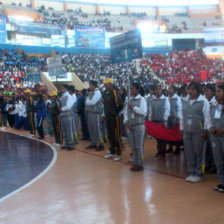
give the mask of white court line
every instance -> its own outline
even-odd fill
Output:
[[[6,130],[2,131],[2,132],[6,132],[12,134],[27,138],[33,140],[39,141],[47,145],[52,149],[53,153],[53,158],[51,162],[46,169],[33,179],[21,187],[5,196],[1,198],[0,199],[0,203],[12,196],[18,193],[26,188],[37,181],[39,179],[45,175],[53,166],[55,163],[57,159],[57,152],[55,148],[50,144],[46,142],[36,139],[34,139],[18,134],[12,133],[8,131],[4,131]]]

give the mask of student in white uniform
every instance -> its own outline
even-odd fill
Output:
[[[202,165],[204,144],[207,137],[207,132],[211,127],[211,119],[210,115],[209,104],[207,100],[201,95],[201,84],[197,82],[191,82],[188,89],[189,97],[188,101],[183,101],[182,108],[180,123],[180,129],[183,136],[185,152],[187,157],[188,167],[189,176],[185,180],[189,182],[195,183],[201,181],[203,177],[203,172]]]
[[[133,83],[132,86],[131,91],[131,95],[132,95],[124,114],[124,122],[127,126],[128,130],[128,138],[129,142],[132,152],[132,157],[134,165],[129,169],[134,172],[143,170],[143,143],[145,132],[145,119],[147,112],[147,104],[144,98],[140,94],[141,86],[137,83]]]

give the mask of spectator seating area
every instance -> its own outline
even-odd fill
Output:
[[[27,69],[30,67],[36,67],[41,70],[44,70],[44,67],[46,63],[46,59],[41,57],[28,57],[26,54],[17,52],[17,49],[9,50],[11,49],[6,49],[4,50],[0,50],[0,90],[6,90],[8,91],[12,89],[18,89],[33,88],[35,87],[35,83],[30,82],[28,76]],[[38,83],[44,86],[46,86],[42,83]]]
[[[223,61],[220,59],[208,59],[201,50],[195,51],[185,50],[183,51],[174,51],[170,54],[165,55],[157,54],[145,55],[139,64],[135,61],[124,64],[111,64],[110,55],[105,55],[84,53],[78,54],[62,54],[62,60],[64,68],[69,72],[74,72],[83,82],[87,83],[93,79],[99,81],[106,78],[111,77],[115,80],[115,84],[119,86],[127,86],[127,74],[130,73],[130,80],[137,80],[145,87],[151,83],[156,82],[156,78],[162,80],[166,83],[175,83],[180,85],[184,83],[188,83],[193,80],[197,81],[201,81],[201,71],[207,71],[207,78],[206,82],[210,82],[224,79],[224,74]],[[35,83],[30,82],[28,78],[27,68],[32,67],[38,67],[40,71],[47,71],[46,57],[29,57],[23,53],[19,54],[16,49],[12,50],[6,49],[8,50],[0,50],[0,89],[5,89],[9,90],[13,88],[21,88],[34,87]]]
[[[150,67],[156,75],[164,80],[168,83],[172,83],[179,84],[188,83],[192,81],[201,81],[201,71],[207,71],[207,78],[206,82],[213,82],[217,80],[221,80],[224,78],[224,74],[223,61],[220,59],[210,59],[205,56],[202,51],[193,51],[185,50],[183,51],[174,51],[169,55],[165,56],[165,55],[154,54],[145,56],[141,63],[142,68],[147,68],[147,66],[151,66]]]
[[[198,33],[202,32],[206,28],[215,28],[219,27],[223,25],[223,21],[221,16],[217,16],[212,18],[203,18],[201,19],[188,17],[187,13],[177,13],[172,16],[165,16],[157,17],[149,15],[145,13],[132,13],[128,15],[126,13],[122,13],[119,15],[112,15],[109,11],[105,11],[101,14],[93,14],[85,12],[80,7],[75,10],[68,10],[67,12],[55,10],[51,7],[47,9],[43,6],[35,10],[40,13],[40,18],[36,18],[36,22],[54,25],[64,26],[68,29],[73,30],[75,25],[88,26],[101,27],[105,27],[107,32],[123,32],[132,29],[134,25],[136,20],[160,21],[164,21],[167,25],[168,29],[167,30],[168,33]],[[0,10],[1,10],[5,7],[13,7],[6,5],[1,5]],[[24,11],[24,7],[17,6],[17,7]],[[32,10],[28,4],[27,10]],[[12,6],[15,8],[16,6]]]

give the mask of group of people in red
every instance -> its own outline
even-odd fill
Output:
[[[171,54],[164,55],[160,54],[155,54],[147,55],[142,59],[141,65],[146,67],[149,66],[157,76],[162,78],[166,80],[168,84],[186,84],[192,81],[200,81],[211,82],[215,79],[219,79],[223,78],[224,73],[224,69],[222,60],[217,58],[212,59],[206,57],[200,49],[194,51],[190,50],[176,51],[172,51]],[[203,75],[206,74],[206,76]]]

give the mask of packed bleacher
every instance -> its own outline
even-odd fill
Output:
[[[28,78],[28,76],[27,69],[31,67],[35,67],[39,69],[39,70],[43,70],[45,66],[47,60],[43,57],[28,57],[25,53],[21,52],[21,53],[16,49],[6,49],[4,50],[0,50],[0,90],[9,91],[13,89],[20,92],[24,89],[28,88],[32,88],[31,89],[35,87],[35,83],[31,82]],[[45,86],[44,83],[39,83],[40,85]]]
[[[202,71],[207,71],[207,77],[206,82],[212,82],[215,80],[221,80],[224,76],[223,61],[220,59],[210,59],[205,56],[201,50],[195,51],[187,50],[182,51],[173,51],[170,55],[166,55],[156,54],[146,55],[144,59],[142,60],[141,65],[146,68],[148,65],[153,70],[156,75],[171,84],[172,83],[179,84],[188,83],[192,81],[201,81],[201,75]]]
[[[156,54],[144,55],[139,66],[135,61],[127,63],[117,64],[112,64],[109,55],[82,53],[77,54],[65,53],[61,54],[64,68],[69,72],[74,72],[83,82],[87,83],[92,79],[99,81],[106,78],[113,78],[115,82],[118,86],[127,86],[127,75],[129,72],[131,81],[138,79],[145,88],[150,83],[155,82],[157,78],[164,81],[164,83],[170,84],[175,83],[179,85],[193,81],[201,81],[201,72],[206,71],[207,75],[205,82],[215,82],[221,80],[224,76],[224,71],[222,59],[210,59],[205,56],[201,50],[194,51],[190,50],[184,50],[182,51],[174,51],[170,54],[165,55],[161,54]],[[32,88],[36,85],[28,80],[28,76],[27,69],[30,67],[35,67],[42,71],[47,72],[46,58],[42,57],[28,57],[25,53],[20,53],[15,49],[11,50],[8,49],[0,51],[0,65],[1,69],[0,78],[0,89],[22,88],[21,89],[30,87]]]

